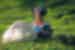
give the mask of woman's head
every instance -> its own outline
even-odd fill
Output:
[[[40,17],[40,18],[46,15],[47,11],[47,9],[43,7],[37,7],[33,9],[33,15],[36,17]]]

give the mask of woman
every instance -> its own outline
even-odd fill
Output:
[[[44,20],[44,16],[46,15],[47,11],[45,8],[37,7],[39,8],[34,8],[33,12],[34,16],[33,28],[36,33],[38,33],[38,37],[46,39],[44,38],[48,38],[52,36],[49,36],[52,34],[52,30],[48,24],[49,23],[45,23]]]

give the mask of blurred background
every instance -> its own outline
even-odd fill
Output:
[[[2,34],[5,29],[13,22],[17,20],[23,20],[29,22],[33,21],[32,20],[32,16],[33,16],[32,12],[32,8],[33,8],[37,5],[41,6],[45,6],[48,10],[48,12],[46,16],[45,17],[45,21],[50,22],[48,23],[52,26],[53,30],[53,36],[63,35],[61,34],[66,35],[73,35],[74,37],[75,33],[75,6],[74,8],[75,4],[75,0],[0,0],[0,34]],[[49,49],[53,50],[57,50],[55,49],[60,50],[73,50],[75,49],[74,46],[68,45],[63,44],[54,40],[50,40],[44,43],[42,42],[38,42],[32,43],[33,42],[24,43],[26,42],[19,43],[9,44],[5,46],[0,45],[0,49],[3,50],[51,50]]]

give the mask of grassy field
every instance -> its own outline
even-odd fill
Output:
[[[3,50],[74,50],[73,46],[67,46],[61,43],[56,41],[57,40],[49,40],[45,42],[42,41],[41,43],[41,41],[35,42],[30,41],[32,42],[24,42],[12,43],[5,45],[1,45],[0,43],[0,49]],[[32,16],[30,12],[31,11],[24,12],[26,11],[21,11],[21,9],[10,9],[12,10],[7,10],[4,12],[0,13],[1,14],[0,19],[1,20],[0,23],[0,32],[1,36],[2,34],[9,25],[13,22],[17,20],[23,20],[29,22],[33,21],[32,20]],[[45,18],[45,20],[51,24],[53,29],[54,29],[54,31],[53,35],[56,35],[54,36],[61,34],[65,34],[65,35],[69,34],[73,34],[74,35],[75,30],[74,32],[75,26],[74,28],[75,23],[69,24],[64,24],[64,21],[66,18],[70,20],[69,18],[71,15],[70,16],[68,15],[63,16],[61,19],[57,19],[53,16],[56,15],[56,11],[55,10],[51,11],[53,10],[48,10],[49,12]]]
[[[74,32],[75,34],[75,26],[74,28],[75,24],[75,20],[74,22],[71,18],[73,17],[71,16],[75,16],[73,13],[72,15],[66,14],[59,19],[56,18],[56,15],[62,12],[63,14],[64,12],[63,8],[64,9],[63,7],[58,7],[60,8],[53,9],[49,9],[48,12],[47,16],[45,18],[46,21],[50,23],[53,29],[54,30],[53,35],[54,36],[61,34],[70,35],[70,34],[75,35]],[[56,41],[57,40],[49,40],[45,42],[42,41],[41,43],[41,40],[40,40],[36,42],[30,41],[32,42],[25,42],[11,43],[6,45],[2,45],[0,42],[0,50],[75,50],[74,46],[69,46]],[[28,11],[23,10],[20,8],[14,8],[10,9],[0,9],[0,38],[2,34],[9,25],[13,22],[17,20],[23,20],[29,22],[33,21],[32,20],[32,14],[30,10]],[[14,5],[12,2],[10,5],[5,2],[5,4],[1,4],[0,2],[0,6],[4,6],[2,7],[9,6],[14,6]],[[68,24],[65,23],[66,19],[68,22]],[[67,8],[67,6],[64,7]],[[69,8],[72,9],[72,8],[73,7]]]

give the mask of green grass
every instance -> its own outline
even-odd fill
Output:
[[[49,40],[45,42],[41,42],[40,40],[37,42],[32,42],[34,41],[28,42],[24,42],[10,43],[6,45],[2,45],[0,42],[0,50],[57,50],[55,49],[60,50],[74,50],[75,48],[72,46],[67,46],[61,43],[56,41],[57,40]],[[53,36],[54,34],[55,36],[61,34],[66,34],[64,35],[70,34],[75,35],[74,33],[75,33],[74,29],[75,31],[75,29],[74,25],[75,27],[75,22],[74,24],[75,21],[72,21],[71,18],[72,15],[66,15],[59,19],[57,19],[53,16],[55,16],[59,13],[63,11],[63,9],[59,8],[55,8],[57,9],[49,9],[48,12],[47,16],[45,18],[46,21],[49,22],[54,30]],[[33,21],[32,20],[32,15],[30,11],[21,10],[21,8],[16,8],[14,9],[1,9],[0,12],[0,37],[1,37],[3,33],[8,26],[12,24],[12,22],[16,21],[17,20],[23,20],[29,22]],[[4,6],[9,6],[13,7],[16,5],[13,4],[14,2],[11,3],[11,1],[8,5],[7,3],[9,2],[3,2],[1,3],[0,4],[1,6],[6,7]],[[67,19],[69,19],[67,20],[72,22],[69,24],[65,24],[65,20]],[[67,6],[64,7],[67,8]],[[73,7],[69,8],[70,9]]]
[[[73,47],[72,46],[67,46],[61,43],[54,40],[49,40],[45,42],[38,41],[38,42],[18,42],[18,43],[10,43],[6,45],[2,45],[0,47],[1,50],[56,50],[57,48],[58,50],[67,50],[68,48],[69,50],[73,50]],[[4,12],[5,15],[0,17],[0,19],[2,23],[0,24],[0,32],[2,36],[2,34],[5,30],[13,22],[17,20],[24,20],[24,21],[31,22],[32,21],[32,18],[31,18],[32,16],[28,14],[28,15],[24,15],[28,13],[22,14],[23,12],[21,10],[17,10],[15,11],[15,10],[10,10],[10,13],[9,12]],[[54,30],[54,35],[62,34],[63,32],[64,34],[74,34],[74,32],[75,32],[74,29],[75,29],[75,27],[74,26],[75,24],[68,24],[68,25],[64,24],[64,22],[63,22],[63,18],[66,18],[64,17],[61,19],[60,20],[58,20],[53,17],[49,16],[50,14],[48,14],[48,17],[46,18],[46,21],[48,21],[52,26]],[[18,19],[18,17],[17,16],[21,16],[20,19]],[[17,13],[17,15],[14,13],[15,12]],[[8,16],[10,16],[8,17]],[[23,17],[21,18],[21,17]],[[8,10],[9,11],[9,10]],[[50,12],[49,12],[50,13]],[[13,13],[14,13],[14,14]],[[22,16],[21,15],[22,15]]]

